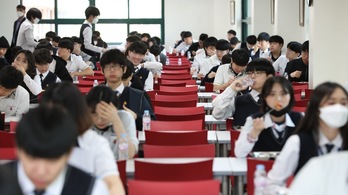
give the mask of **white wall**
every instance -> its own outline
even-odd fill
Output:
[[[270,0],[252,0],[252,4],[254,8],[252,13],[250,13],[250,15],[252,18],[253,31],[248,34],[255,34],[256,36],[261,32],[268,32],[271,36],[274,32],[274,25],[271,24],[271,7]]]
[[[16,7],[19,3],[19,0],[1,0],[0,13],[1,13],[0,22],[1,26],[0,31],[0,36],[5,36],[9,43],[11,44],[13,29],[13,24],[16,19],[17,19],[16,12]]]

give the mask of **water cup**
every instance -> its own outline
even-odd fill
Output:
[[[245,88],[246,88],[253,85],[254,82],[253,79],[248,76],[244,76],[242,77],[241,78],[241,85]]]

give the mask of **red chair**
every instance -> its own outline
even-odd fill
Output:
[[[196,130],[204,130],[202,127],[202,120],[197,120],[179,121],[156,121],[152,120],[151,123],[151,131],[180,131],[191,130],[189,131]]]
[[[174,75],[183,74],[187,74],[190,73],[186,70],[163,70],[162,73],[162,75]]]
[[[13,132],[13,134],[16,130],[16,126],[17,128],[18,122],[16,121],[10,121],[10,132]]]
[[[164,146],[152,145],[144,144],[143,147],[144,153],[144,157],[147,158],[190,158],[188,157],[197,158],[214,158],[215,156],[215,145],[213,144],[190,145],[180,146]]]
[[[235,144],[239,137],[240,133],[240,131],[234,130],[229,130],[230,132],[230,141],[231,147],[230,156],[232,157],[236,157],[234,152],[235,146]]]
[[[174,108],[162,107],[158,107],[154,107],[156,118],[157,120],[162,121],[178,121],[197,120],[202,120],[202,127],[204,130],[205,126],[205,111],[203,106],[197,107],[192,107]]]
[[[180,87],[184,87],[186,86],[186,82],[180,80],[180,82],[174,83],[166,83],[168,84],[164,83],[154,83],[154,88],[155,90],[159,90],[160,88],[160,86],[165,86]]]
[[[213,91],[214,86],[213,83],[206,82],[204,83],[205,85],[205,92],[213,92],[214,90]]]
[[[161,75],[162,80],[163,79],[172,80],[187,80],[192,79],[192,75],[190,74],[181,74],[179,75]]]
[[[220,195],[220,181],[216,180],[191,181],[177,182],[165,182],[141,181],[133,180],[128,183],[129,190],[128,193],[130,195],[165,195],[197,195],[195,194],[204,195]]]
[[[312,89],[305,89],[305,99],[310,99],[311,95],[314,90]]]
[[[160,181],[187,181],[204,180],[213,179],[213,173],[212,169],[213,165],[213,159],[193,161],[189,162],[175,163],[164,163],[146,162],[140,159],[134,161],[135,165],[134,179],[137,180]]]
[[[92,87],[78,87],[79,91],[80,89],[81,94],[87,94],[90,90]]]
[[[301,92],[302,94],[302,89],[294,89],[294,95],[295,101],[299,101],[302,99],[302,95]]]
[[[12,149],[12,147],[8,148],[1,148],[0,146],[0,160],[16,160],[17,158],[16,152],[16,148],[13,147]]]
[[[168,95],[156,95],[154,99],[157,100],[168,100],[172,101],[181,100],[194,100],[198,101],[198,94],[190,94],[188,95],[178,95],[174,96]]]
[[[301,112],[305,113],[307,108],[307,106],[305,107],[299,107],[301,106],[297,107],[296,106],[292,108],[292,111],[299,112]]]
[[[0,131],[0,148],[15,148],[16,144],[15,143],[15,133],[11,132]]]
[[[308,99],[305,99],[301,100],[295,101],[295,105],[293,106],[298,107],[307,107],[309,103],[309,100]]]
[[[231,118],[227,118],[226,121],[226,130],[232,130],[233,128],[233,117],[229,117]]]
[[[184,95],[197,94],[198,92],[198,88],[197,86],[183,87],[178,87],[164,86],[160,86],[160,88],[157,94],[162,95],[174,95],[172,96],[179,95]]]
[[[308,84],[306,81],[305,83],[301,82],[293,82],[292,85],[294,90],[299,89],[301,89],[302,92],[305,92],[305,89],[308,89]]]
[[[145,131],[145,143],[148,144],[152,145],[171,146],[176,146],[191,145],[208,144],[208,138],[207,131],[197,131],[177,132],[173,132],[153,131]]]
[[[191,79],[179,80],[175,80],[165,79],[159,78],[159,83],[166,83],[181,82],[185,82],[187,86],[188,85],[196,85],[196,80]]]
[[[154,91],[146,91],[147,95],[149,96],[151,100],[155,99],[156,93],[158,91],[152,90]]]
[[[262,160],[251,158],[247,158],[247,194],[250,195],[254,195],[254,173],[256,169],[256,165],[261,164],[265,165],[265,169],[267,173],[272,167],[274,162],[273,160]]]
[[[156,100],[156,99],[151,101],[154,108],[155,107],[157,106],[162,107],[196,107],[197,105],[197,99],[195,100],[178,100],[174,101],[168,100]]]
[[[127,189],[127,182],[126,167],[126,162],[128,161],[124,160],[119,160],[121,161],[116,161],[120,177],[122,182],[125,189]]]
[[[103,76],[87,76],[82,80],[91,81],[97,80],[103,82],[105,81],[105,77]]]

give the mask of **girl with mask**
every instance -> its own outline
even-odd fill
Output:
[[[281,151],[286,141],[293,133],[297,124],[299,123],[303,115],[297,112],[292,112],[291,110],[295,102],[293,89],[291,83],[283,77],[275,76],[266,80],[262,89],[262,101],[261,112],[248,117],[235,146],[235,156],[241,158],[245,157],[252,151]]]
[[[348,131],[348,94],[342,86],[336,83],[326,82],[316,87],[311,96],[309,105],[304,118],[296,130],[296,134],[291,136],[286,143],[279,156],[277,157],[272,169],[268,174],[271,183],[275,185],[283,185],[286,180],[291,176],[298,173],[298,172],[307,162],[310,158],[340,151],[348,148],[346,135]]]

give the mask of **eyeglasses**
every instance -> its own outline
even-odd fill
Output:
[[[109,71],[113,70],[117,71],[118,70],[123,66],[120,65],[106,65],[104,68],[104,70]]]
[[[249,71],[245,73],[249,76],[252,76],[253,74],[257,77],[263,75],[261,74],[266,74],[266,72],[264,71]]]

